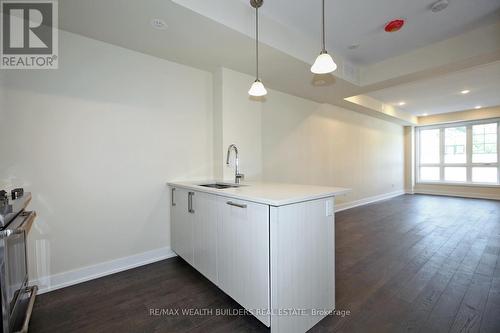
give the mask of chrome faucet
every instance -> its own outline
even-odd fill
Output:
[[[239,171],[239,165],[238,150],[235,144],[230,144],[227,151],[226,165],[229,166],[230,162],[229,163],[231,151],[233,149],[235,153],[235,183],[238,184],[239,184],[242,179],[244,179],[244,174],[240,174]]]

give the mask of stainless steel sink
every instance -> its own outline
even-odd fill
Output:
[[[236,188],[240,186],[240,185],[229,184],[223,183],[212,183],[208,184],[203,184],[198,186],[213,188],[220,189],[232,188]]]

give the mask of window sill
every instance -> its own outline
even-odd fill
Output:
[[[416,182],[416,185],[431,185],[452,186],[456,186],[473,187],[494,188],[500,188],[500,184],[477,183],[470,183],[450,182],[437,182],[428,181],[424,182]]]

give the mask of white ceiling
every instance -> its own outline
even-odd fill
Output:
[[[471,93],[470,97],[477,96],[482,101],[457,102],[453,99],[442,98],[441,89],[460,81],[452,75],[433,79],[438,75],[489,62],[500,60],[500,41],[498,33],[500,24],[490,25],[476,29],[472,35],[466,34],[458,36],[459,40],[434,44],[385,62],[363,67],[362,75],[367,69],[374,68],[376,77],[391,70],[390,79],[372,80],[377,83],[366,87],[345,76],[346,69],[340,57],[339,70],[332,75],[317,77],[311,74],[309,68],[319,49],[308,35],[319,34],[319,28],[312,15],[315,10],[307,7],[307,3],[316,2],[320,5],[320,0],[303,1],[288,1],[294,12],[283,16],[292,22],[302,20],[310,23],[302,28],[299,23],[293,28],[301,30],[295,35],[290,27],[283,30],[284,24],[263,16],[261,30],[263,37],[261,48],[261,75],[267,87],[318,102],[334,104],[377,116],[381,113],[376,110],[357,106],[345,101],[346,97],[362,94],[367,94],[376,89],[384,89],[373,93],[373,97],[391,103],[404,98],[408,100],[407,110],[419,114],[423,112],[446,112],[469,108],[469,104],[500,105],[497,100],[498,91],[486,88],[493,85],[494,77],[481,85],[484,78],[495,73],[487,70],[468,83],[481,88],[482,96]],[[129,0],[64,0],[59,2],[59,20],[61,29],[168,60],[209,71],[223,67],[254,75],[254,14],[246,0],[149,0],[145,1]],[[375,42],[372,49],[366,51],[367,43],[363,44],[356,52],[369,58],[371,53],[379,58],[404,52],[432,40],[445,38],[447,33],[456,34],[482,22],[477,18],[500,6],[500,0],[450,0],[450,10],[452,5],[470,9],[469,1],[476,5],[466,16],[462,10],[457,16],[457,22],[447,21],[445,32],[430,36],[422,35],[418,42],[411,40],[387,40],[383,43]],[[340,17],[331,23],[345,25],[342,30],[333,28],[340,38],[333,36],[337,43],[343,39],[346,47],[351,43],[346,36],[361,34],[369,41],[378,34],[374,29],[362,32],[361,25],[355,27],[356,33],[349,28],[350,22],[379,21],[365,18],[371,10],[381,19],[383,11],[371,8],[373,1],[352,0],[343,2],[335,0],[336,7],[350,8],[352,16],[336,14]],[[263,10],[269,16],[281,9],[289,11],[284,0],[266,0]],[[414,2],[430,4],[432,1],[388,0],[377,0],[378,7],[404,2],[406,7],[399,6],[400,10],[414,8]],[[167,30],[156,30],[151,27],[151,20],[156,17],[166,20]],[[418,92],[404,89],[417,79],[427,78],[426,83],[417,86]],[[405,120],[406,117],[390,116],[389,120]],[[435,57],[420,54],[438,55],[442,60],[437,62]],[[464,84],[471,76],[467,75],[462,79]],[[431,13],[423,10],[422,18]],[[375,23],[362,23],[366,28]]]
[[[220,67],[224,67],[254,76],[255,70],[255,40],[251,38],[194,12],[171,1],[159,0],[138,1],[134,0],[64,0],[59,3],[59,24],[61,29],[154,56],[208,71],[214,71]],[[322,86],[317,86],[308,64],[283,52],[263,44],[260,49],[261,55],[261,77],[267,87],[319,102],[327,102],[333,104],[357,92],[358,87],[341,79],[330,76],[323,78],[327,82]],[[156,30],[151,27],[150,20],[156,17],[163,18],[168,26],[167,30]]]
[[[377,91],[372,92],[365,94],[367,95],[388,104],[392,104],[403,110],[419,116],[425,113],[430,115],[434,114],[466,110],[472,109],[476,106],[488,107],[500,105],[500,61],[489,64],[475,67],[430,79],[422,80]],[[401,100],[407,103],[403,106],[396,106]],[[460,94],[464,90],[471,90],[468,94]]]
[[[372,64],[410,51],[417,48],[458,35],[477,27],[492,23],[500,17],[500,0],[449,0],[449,7],[439,13],[433,13],[429,8],[436,0],[326,0],[327,49],[341,55],[353,63],[360,65]],[[318,43],[318,51],[320,47],[321,17],[321,0],[296,1],[284,0],[264,0],[264,4],[260,12],[290,28],[306,34]],[[398,33],[387,33],[383,30],[385,23],[398,18],[406,19],[406,25]],[[360,44],[359,49],[351,50],[347,48],[353,44]],[[250,0],[239,0],[248,4]],[[262,27],[262,33],[265,34],[265,27]]]

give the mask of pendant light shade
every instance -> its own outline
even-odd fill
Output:
[[[264,0],[250,0],[251,5],[256,11],[256,79],[251,86],[248,92],[250,96],[260,97],[266,95],[267,91],[262,83],[259,78],[259,46],[258,13],[258,8],[262,6]]]
[[[322,50],[314,63],[311,68],[311,72],[315,74],[325,74],[330,73],[336,70],[337,66],[332,57],[328,54],[326,50],[325,35],[325,0],[322,0]]]
[[[249,95],[257,97],[259,97],[263,96],[267,94],[267,90],[266,89],[260,80],[255,80],[253,84],[251,86],[250,90],[248,91]]]
[[[325,74],[330,73],[336,70],[337,69],[337,65],[336,64],[330,55],[325,51],[325,52],[320,53],[320,54],[315,61],[311,68],[311,72],[317,74]]]

